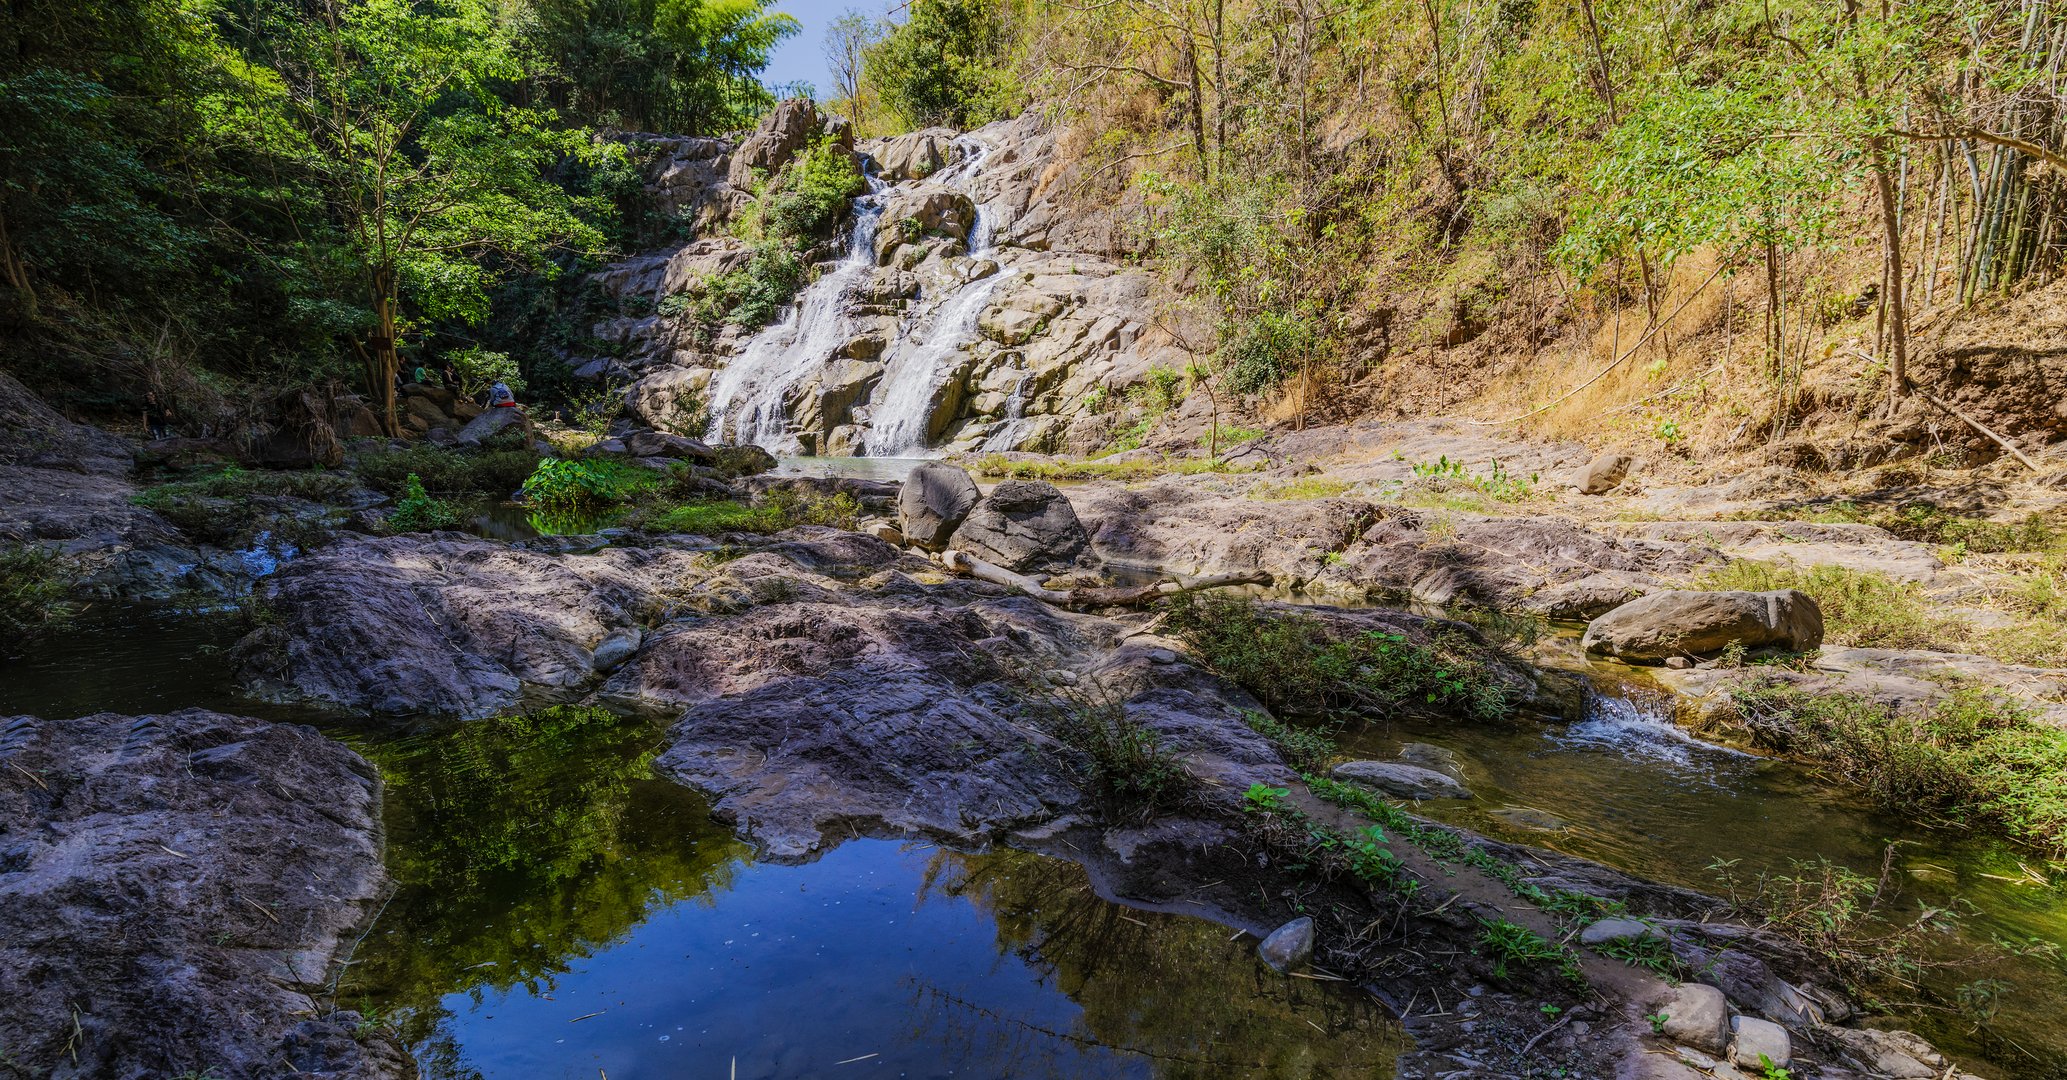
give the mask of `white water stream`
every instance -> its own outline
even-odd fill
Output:
[[[875,243],[884,204],[885,184],[870,176],[871,193],[857,200],[847,254],[834,268],[805,289],[779,322],[758,334],[713,378],[708,395],[712,417],[711,438],[755,443],[781,456],[799,453],[803,446],[787,420],[786,400],[856,332],[849,312],[859,291],[876,272]],[[953,357],[977,338],[977,322],[1005,274],[994,271],[951,287],[942,298],[920,297],[930,312],[901,329],[884,353],[885,371],[866,408],[856,413],[869,419],[862,451],[869,456],[924,455],[931,412],[943,382],[953,371]],[[960,154],[955,164],[925,181],[969,192],[991,150],[980,140],[964,135],[954,143]],[[978,204],[968,236],[969,265],[994,246],[991,221]]]

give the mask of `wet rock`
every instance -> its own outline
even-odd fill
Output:
[[[1304,967],[1312,958],[1316,942],[1315,921],[1310,917],[1300,917],[1281,926],[1259,943],[1258,954],[1265,964],[1282,974]]]
[[[1663,937],[1655,928],[1643,922],[1632,919],[1610,918],[1591,923],[1582,930],[1579,940],[1584,946],[1595,947],[1621,940]]]
[[[935,552],[947,549],[952,536],[981,498],[980,490],[966,471],[956,466],[940,462],[928,462],[914,467],[900,490],[898,504],[900,528],[909,543]]]
[[[1660,1033],[1669,1039],[1713,1055],[1723,1055],[1728,1048],[1730,1031],[1728,1004],[1721,990],[1704,984],[1688,982],[1668,989],[1652,1005],[1651,1014],[1664,1017]]]
[[[1814,599],[1796,589],[1762,592],[1670,590],[1648,594],[1592,621],[1582,641],[1586,652],[1639,663],[1656,663],[1672,656],[1713,654],[1736,642],[1746,649],[1778,648],[1790,651],[1809,651],[1821,646],[1824,629],[1821,611]]]
[[[596,645],[592,653],[592,668],[598,672],[610,672],[620,666],[636,652],[642,641],[643,635],[640,629],[634,626],[620,629],[612,632]]]
[[[975,556],[1015,571],[1066,564],[1083,551],[1089,540],[1068,499],[1052,484],[1043,481],[1007,480],[998,484],[989,495],[978,502],[952,536],[954,546]]]
[[[1507,806],[1490,811],[1491,815],[1517,827],[1540,831],[1560,831],[1570,828],[1570,823],[1550,813],[1526,807]]]
[[[1584,495],[1597,495],[1606,494],[1622,483],[1632,462],[1627,455],[1611,452],[1603,452],[1575,474],[1571,483]]]
[[[224,1080],[257,1080],[288,1075],[318,1061],[333,1080],[414,1076],[407,1057],[375,1035],[364,1040],[323,1038],[324,1020],[312,1020],[336,960],[377,906],[386,886],[380,847],[378,780],[373,769],[350,750],[303,727],[192,710],[140,717],[103,714],[65,721],[13,718],[0,760],[0,828],[8,853],[0,882],[0,1039],[15,1064],[54,1075],[130,1079],[172,1076],[199,1063]]]
[[[1741,1015],[1732,1018],[1731,1023],[1734,1038],[1731,1049],[1731,1060],[1739,1066],[1757,1069],[1768,1065],[1784,1068],[1790,1064],[1792,1059],[1791,1039],[1786,1029],[1770,1021],[1754,1017]]]
[[[1337,766],[1331,771],[1334,778],[1353,782],[1389,795],[1412,799],[1468,799],[1472,793],[1462,784],[1444,773],[1399,762],[1371,761],[1352,761]]]
[[[1461,783],[1465,782],[1464,763],[1460,755],[1446,748],[1425,742],[1412,742],[1402,745],[1396,759],[1406,764],[1437,772]]]
[[[1663,662],[1665,667],[1677,670],[1685,670],[1694,667],[1693,661],[1684,656],[1668,656]]]

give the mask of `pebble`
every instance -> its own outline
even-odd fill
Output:
[[[1276,972],[1285,973],[1305,965],[1312,957],[1315,945],[1315,923],[1311,917],[1300,917],[1281,926],[1262,941],[1258,947],[1259,957]]]

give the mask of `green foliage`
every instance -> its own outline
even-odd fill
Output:
[[[247,542],[263,531],[293,531],[298,509],[282,500],[295,499],[329,505],[343,500],[353,487],[348,474],[318,470],[292,471],[246,470],[233,465],[196,477],[152,486],[131,497],[131,501],[160,515],[186,535],[204,543],[233,547]]]
[[[520,489],[539,463],[539,455],[528,448],[489,449],[466,451],[419,444],[399,450],[387,449],[359,454],[352,466],[370,487],[394,497],[403,493],[411,476],[417,477],[428,492],[441,495],[471,494],[507,497]]]
[[[663,477],[653,470],[611,458],[581,459],[544,458],[540,460],[520,489],[525,502],[547,510],[564,511],[598,511],[622,505],[657,486]]]
[[[54,553],[32,545],[0,547],[0,643],[0,659],[17,656],[42,636],[60,628],[76,615],[79,607],[68,599],[78,577],[75,565]]]
[[[1289,790],[1255,783],[1244,794],[1243,809],[1256,833],[1268,844],[1296,858],[1290,870],[1318,869],[1323,879],[1346,876],[1375,891],[1410,894],[1418,891],[1419,883],[1391,849],[1384,829],[1376,825],[1350,832],[1342,832],[1310,816],[1289,802]]]
[[[709,536],[734,532],[773,533],[804,525],[817,525],[851,530],[857,526],[861,510],[859,502],[846,492],[828,496],[774,487],[752,503],[729,500],[700,499],[673,505],[659,505],[643,508],[626,519],[626,524],[653,533],[685,533]]]
[[[1492,959],[1494,977],[1505,980],[1510,974],[1510,966],[1528,968],[1554,963],[1561,965],[1571,963],[1576,971],[1576,961],[1568,961],[1566,950],[1525,927],[1502,918],[1482,919],[1477,941],[1481,950]]]
[[[1123,703],[1084,695],[1042,703],[1036,710],[1045,727],[1073,753],[1073,764],[1105,806],[1105,813],[1117,820],[1145,821],[1189,798],[1192,781],[1173,751],[1165,747],[1154,731],[1128,716]]]
[[[1290,709],[1308,712],[1355,710],[1390,716],[1409,710],[1439,712],[1485,722],[1505,718],[1512,704],[1512,692],[1491,673],[1485,651],[1456,635],[1439,633],[1420,645],[1401,634],[1375,631],[1336,633],[1319,620],[1301,613],[1267,611],[1246,598],[1220,596],[1199,598],[1184,594],[1168,606],[1169,627],[1207,667],[1241,685],[1274,710]]]
[[[1149,367],[1143,384],[1145,401],[1150,409],[1159,412],[1166,411],[1179,405],[1185,395],[1186,375],[1177,369],[1161,365]]]
[[[908,18],[865,51],[864,76],[886,105],[912,127],[944,125],[960,129],[974,128],[1016,112],[1019,92],[1002,62],[1010,30],[1001,0],[916,0],[907,7]]]
[[[867,190],[853,155],[828,137],[817,137],[786,164],[776,176],[756,189],[756,200],[739,227],[749,239],[776,239],[793,241],[805,246],[829,238],[846,213],[851,199]]]
[[[403,492],[387,519],[387,527],[394,532],[427,531],[450,528],[458,524],[460,515],[447,503],[428,495],[418,477],[411,473],[405,481]]]
[[[1242,714],[1246,724],[1277,747],[1287,764],[1302,772],[1321,772],[1336,753],[1336,743],[1329,732],[1309,730],[1287,724],[1266,712],[1246,709]]]
[[[1235,465],[1213,459],[1191,458],[1169,458],[1115,462],[1092,460],[1065,461],[1012,459],[1000,454],[988,454],[976,460],[970,468],[980,476],[1057,481],[1105,480],[1123,481],[1145,479],[1163,475],[1191,475],[1211,473],[1236,473],[1256,471],[1255,467]]]
[[[710,332],[725,323],[751,330],[773,323],[804,285],[809,268],[797,246],[785,241],[766,241],[755,246],[744,266],[703,280],[698,291],[675,294],[663,300],[659,308],[663,314],[689,315]]]
[[[559,71],[571,86],[572,108],[584,121],[630,130],[702,135],[718,134],[747,126],[775,101],[758,77],[776,46],[801,30],[791,15],[769,11],[771,0],[654,0],[638,3],[597,3],[592,0],[529,0],[533,13],[523,29],[530,43],[546,56],[558,58]]]
[[[490,351],[475,345],[453,351],[445,355],[460,376],[461,385],[452,389],[469,397],[480,394],[498,382],[506,384],[514,393],[522,394],[527,386],[518,365],[508,353]]]
[[[1460,485],[1504,502],[1521,502],[1531,497],[1540,475],[1532,473],[1525,478],[1509,473],[1497,459],[1490,462],[1489,470],[1482,474],[1471,471],[1461,460],[1453,461],[1443,454],[1436,462],[1418,462],[1411,465],[1414,477],[1440,485]]]
[[[2058,857],[2067,854],[2067,732],[2042,722],[2028,707],[1977,689],[1957,689],[1924,710],[1904,710],[1852,694],[1812,694],[1775,679],[1738,686],[1732,695],[1740,721],[1761,746],[1801,758],[1866,790],[1883,808],[1952,824],[1981,825]]]

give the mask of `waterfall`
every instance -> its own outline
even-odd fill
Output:
[[[977,337],[977,323],[991,296],[1008,275],[998,269],[985,276],[968,279],[937,307],[923,336],[903,336],[886,352],[886,371],[870,414],[872,419],[864,441],[865,452],[872,456],[907,455],[925,451],[931,409],[951,358]],[[971,183],[992,151],[985,143],[966,135],[955,140],[963,155],[956,165],[936,175],[935,180],[971,194],[975,216],[968,235],[968,254],[972,262],[995,247],[992,222],[981,204],[974,201]]]
[[[1019,440],[1026,406],[1026,391],[1033,378],[1033,371],[1026,371],[1016,380],[1005,404],[1003,422],[988,435],[980,448],[982,452],[1003,452],[1013,450]]]
[[[713,378],[708,394],[713,440],[723,440],[728,419],[738,442],[754,443],[778,453],[797,453],[802,446],[789,430],[784,407],[786,397],[800,381],[819,368],[850,335],[849,304],[857,288],[868,280],[875,268],[874,244],[886,186],[872,174],[866,176],[870,194],[856,200],[846,256],[830,271],[809,285],[776,325],[760,333]]]

